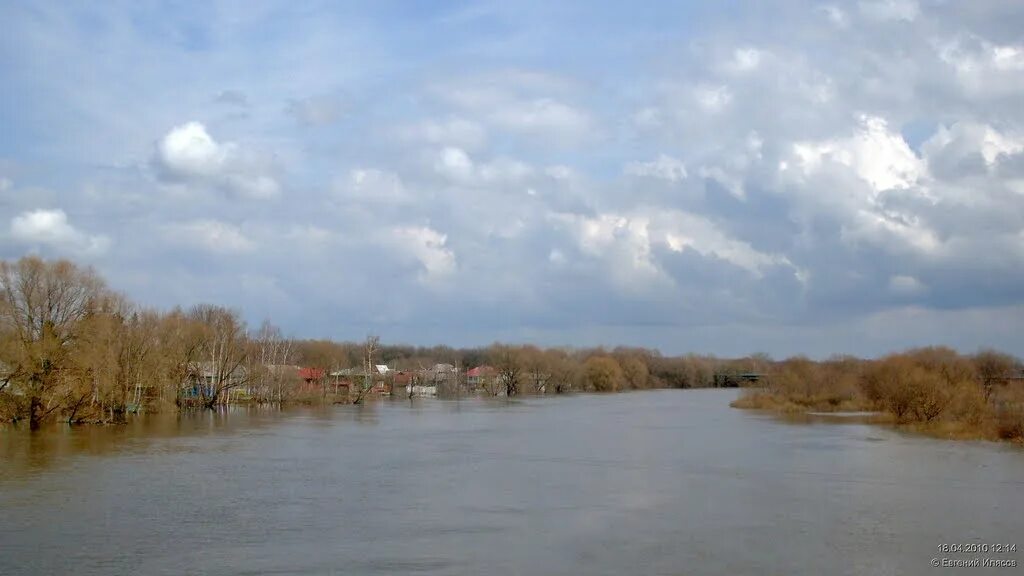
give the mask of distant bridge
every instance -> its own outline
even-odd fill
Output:
[[[764,378],[764,374],[749,372],[747,373],[717,373],[713,375],[713,386],[720,388],[734,388],[749,384],[755,384],[761,382]]]

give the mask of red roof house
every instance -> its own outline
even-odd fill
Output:
[[[298,370],[298,377],[307,383],[307,384],[322,379],[325,373],[324,369],[307,367],[300,367]]]

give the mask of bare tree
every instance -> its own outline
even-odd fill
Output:
[[[253,338],[254,351],[251,357],[250,371],[253,375],[251,379],[252,384],[253,398],[257,403],[274,402],[281,403],[284,399],[284,388],[289,379],[290,374],[288,369],[293,361],[294,352],[292,340],[283,337],[280,329],[265,319]]]
[[[355,404],[361,404],[366,396],[372,389],[374,385],[374,380],[373,376],[374,368],[373,359],[379,348],[380,342],[379,336],[373,335],[368,335],[364,343],[363,350],[365,362],[365,373],[363,382],[358,387],[356,395],[352,402]]]
[[[550,374],[548,383],[556,394],[564,393],[571,391],[573,382],[577,377],[578,367],[577,362],[562,351],[558,350],[552,350],[545,353],[548,359],[547,364]]]
[[[72,424],[81,418],[112,422],[124,421],[127,413],[142,411],[146,400],[151,396],[153,374],[158,372],[156,342],[156,334],[159,323],[159,316],[153,312],[141,311],[120,295],[108,295],[100,300],[96,310],[82,321],[83,326],[80,337],[70,354],[71,362],[67,373],[74,381],[67,391],[67,421]]]
[[[495,364],[498,374],[498,379],[503,386],[507,397],[511,397],[519,392],[519,388],[521,376],[523,369],[520,361],[519,352],[510,346],[495,346],[492,352],[495,358]]]
[[[551,377],[551,369],[549,363],[549,356],[543,351],[534,346],[525,346],[521,351],[521,355],[522,363],[525,368],[528,384],[529,391],[535,393],[546,393],[548,384]]]
[[[168,400],[168,394],[176,407],[181,408],[192,400],[186,397],[185,385],[195,373],[204,341],[200,324],[179,308],[176,308],[161,318],[156,333],[156,345],[159,350],[157,375],[163,379],[160,400]]]
[[[198,323],[200,340],[199,351],[200,362],[194,367],[192,376],[199,381],[197,393],[202,406],[213,409],[220,404],[226,404],[231,391],[247,383],[250,375],[246,368],[249,352],[244,322],[239,317],[238,313],[221,307],[210,305],[197,305],[190,313],[190,317]]]
[[[36,257],[26,257],[14,263],[0,262],[0,329],[5,335],[5,345],[0,349],[1,361],[11,369],[6,380],[19,382],[28,401],[28,415],[31,428],[36,429],[44,419],[62,407],[61,399],[57,393],[65,380],[71,346],[80,336],[84,319],[94,312],[98,301],[106,290],[102,280],[90,269],[81,269],[65,260],[48,263]]]

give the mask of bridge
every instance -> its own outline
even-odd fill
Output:
[[[759,373],[748,372],[746,373],[715,373],[713,376],[713,386],[720,388],[736,388],[745,385],[758,383],[764,379],[764,375]]]

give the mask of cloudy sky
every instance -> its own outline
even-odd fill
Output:
[[[577,345],[624,344],[658,347],[666,353],[876,354],[919,344],[949,344],[968,352],[991,345],[1020,354],[1024,339],[1024,3],[1007,1],[879,0],[852,2],[419,2],[245,2],[191,5],[156,2],[6,2],[0,11],[0,258],[36,253],[93,266],[117,289],[149,307],[210,302],[236,307],[253,324],[269,317],[293,336],[358,339],[373,331],[389,342],[472,345],[501,340]]]

